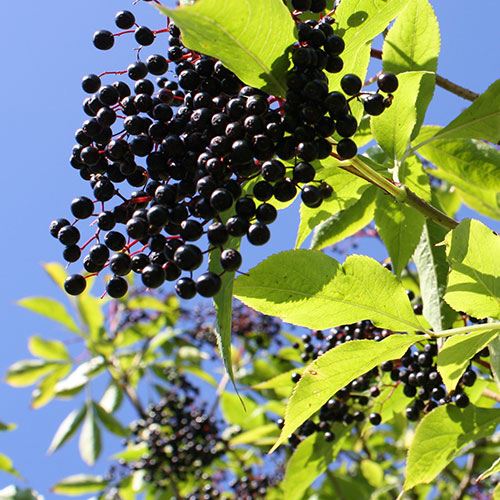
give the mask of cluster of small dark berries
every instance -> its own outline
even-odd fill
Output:
[[[221,438],[219,426],[215,419],[207,414],[204,405],[196,405],[193,396],[181,396],[179,391],[172,390],[159,403],[148,408],[146,418],[137,421],[132,424],[132,432],[134,437],[131,444],[146,443],[148,451],[139,460],[125,464],[131,471],[138,470],[145,471],[145,480],[160,485],[167,485],[169,476],[184,480],[189,476],[194,476],[203,468],[209,465],[216,459],[224,454],[227,448],[227,443]]]
[[[263,474],[252,474],[251,470],[248,470],[246,475],[230,482],[230,486],[234,489],[234,499],[243,500],[258,500],[266,497],[267,490],[278,482],[278,478],[272,478]]]
[[[282,344],[281,327],[281,321],[274,317],[265,315],[256,311],[241,303],[234,303],[232,311],[232,338],[237,338],[244,343],[246,352],[253,353],[260,349],[269,349],[273,347],[279,348]],[[186,317],[190,325],[188,329],[189,334],[192,339],[201,343],[206,342],[216,346],[216,338],[214,332],[214,326],[215,314],[213,308],[198,306],[187,312]]]

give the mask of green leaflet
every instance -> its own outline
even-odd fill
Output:
[[[500,80],[497,80],[483,93],[463,112],[449,124],[432,137],[416,145],[413,149],[417,149],[434,140],[441,139],[463,138],[485,140],[496,143],[500,135]]]
[[[14,485],[10,485],[0,490],[0,500],[44,500],[44,496],[40,494],[36,491],[28,488],[22,489]]]
[[[103,330],[105,319],[102,309],[103,301],[98,299],[87,293],[83,293],[76,298],[77,305],[80,316],[83,322],[86,326],[92,340],[96,341],[100,340]]]
[[[407,264],[419,242],[425,220],[424,216],[405,204],[397,202],[379,189],[377,196],[375,214],[375,223],[380,235],[386,246],[392,262],[395,273],[399,276]],[[415,155],[411,155],[399,169],[399,175],[400,181],[406,184],[419,196],[427,200],[430,200],[430,188],[428,178],[423,169],[419,159]]]
[[[281,0],[249,0],[242,2],[235,0],[227,0],[223,2],[216,0],[198,0],[194,5],[179,8],[174,10],[159,6],[159,10],[174,20],[181,30],[184,44],[192,50],[218,58],[246,84],[259,88],[273,95],[284,97],[286,92],[283,83],[285,73],[289,66],[288,49],[295,42],[294,31],[295,25],[288,10]]]
[[[437,332],[451,327],[456,314],[443,300],[446,288],[449,267],[446,261],[446,256],[444,248],[436,245],[443,241],[447,231],[437,224],[427,219],[424,224],[420,239],[413,255],[413,260],[417,268],[420,284],[420,291],[423,303],[423,314],[426,320],[432,325],[433,329]]]
[[[440,350],[437,357],[437,367],[439,372],[448,391],[454,390],[461,376],[466,369],[472,357],[478,352],[488,345],[499,333],[498,329],[486,332],[476,332],[460,335],[455,335],[447,339],[444,345]]]
[[[473,316],[479,318],[491,317],[500,319],[500,237],[479,221],[472,219],[465,219],[452,231],[448,234],[445,240],[447,259],[451,267],[445,299],[451,307],[458,311],[464,311]]]
[[[480,475],[477,479],[478,482],[483,480],[498,472],[500,472],[500,458],[498,458],[498,459],[494,461],[490,467],[482,473]],[[493,499],[497,498],[494,495]]]
[[[500,219],[500,194],[495,191],[484,190],[479,187],[469,186],[464,189],[455,189],[464,203],[481,214],[494,219]]]
[[[15,476],[19,478],[21,478],[21,476],[18,471],[14,468],[12,460],[7,456],[1,453],[0,454],[0,471],[2,471]]]
[[[263,408],[252,399],[243,396],[241,397],[234,393],[224,392],[220,397],[221,407],[226,419],[233,425],[237,425],[246,430],[253,429],[266,424],[266,419],[263,410]]]
[[[21,387],[34,384],[39,378],[48,373],[53,371],[56,368],[61,365],[57,363],[38,359],[31,359],[19,361],[10,366],[6,375],[5,382],[14,387]]]
[[[235,296],[251,307],[265,314],[277,316],[287,322],[313,329],[325,329],[366,319],[370,319],[376,326],[397,331],[414,331],[423,329],[413,311],[403,286],[393,274],[373,259],[365,256],[349,256],[342,267],[335,259],[313,250],[293,250],[279,253],[270,257],[235,281]]]
[[[329,199],[323,201],[319,208],[311,208],[301,203],[300,212],[301,218],[298,230],[295,247],[299,248],[303,243],[314,228],[333,215],[355,204],[362,196],[364,192],[370,185],[368,182],[335,166],[327,166],[318,172],[315,180],[323,180],[332,186],[334,193]]]
[[[408,490],[419,484],[431,482],[460,452],[467,444],[480,438],[490,436],[495,430],[500,421],[500,409],[492,409],[480,408],[470,405],[464,409],[460,409],[451,403],[437,408],[425,416],[418,425],[408,453],[406,476],[404,488]]]
[[[112,433],[118,436],[125,437],[130,434],[129,430],[122,425],[113,415],[96,402],[93,402],[92,404],[97,415],[99,419],[106,428]]]
[[[46,340],[38,336],[31,336],[28,342],[28,348],[33,355],[49,360],[60,361],[70,361],[71,359],[66,347],[62,342],[53,340]]]
[[[396,359],[403,355],[409,347],[423,337],[413,334],[407,335],[392,335],[380,342],[369,340],[363,340],[347,342],[328,351],[307,366],[288,403],[285,415],[285,424],[281,432],[280,437],[273,447],[271,452],[287,440],[287,436],[293,432],[335,394],[340,389],[356,378],[384,361]]]
[[[80,409],[72,410],[60,424],[51,442],[47,453],[51,454],[59,448],[74,435],[84,418],[86,412],[86,408],[85,406]]]
[[[490,361],[491,370],[495,383],[500,390],[500,340],[498,335],[494,336],[489,345]]]
[[[384,40],[383,53],[383,67],[385,72],[400,73],[407,71],[423,71],[436,72],[438,57],[440,49],[440,35],[438,23],[432,7],[427,0],[410,0],[408,5],[398,17]]]
[[[67,375],[71,368],[70,364],[65,364],[63,365],[59,365],[50,373],[41,380],[37,388],[33,391],[31,404],[32,408],[40,408],[52,400],[56,393],[55,389],[56,385],[61,379]]]
[[[230,444],[233,445],[247,444],[258,445],[272,444],[276,439],[278,432],[277,427],[275,423],[269,423],[238,434],[230,440]]]
[[[102,449],[101,434],[95,416],[95,412],[92,404],[87,404],[85,419],[82,428],[79,440],[79,449],[81,458],[90,466],[94,465],[100,454]]]
[[[334,461],[343,444],[347,430],[344,426],[338,424],[332,429],[336,437],[335,442],[326,442],[322,433],[315,433],[300,443],[289,460],[287,466],[282,486],[284,490],[284,497],[288,500],[298,500],[302,499],[304,494],[309,486],[323,473],[327,470],[328,466]]]
[[[347,208],[331,216],[316,227],[313,234],[310,247],[312,249],[320,250],[324,248],[335,244],[363,229],[373,218],[375,207],[375,200],[377,193],[377,188],[374,186],[370,186],[364,192],[359,200]]]
[[[398,89],[395,93],[392,105],[379,116],[372,116],[371,121],[371,130],[374,137],[385,152],[395,163],[403,158],[409,147],[411,140],[417,133],[432,95],[432,88],[435,77],[433,73],[422,71],[411,71],[398,75],[399,83]],[[420,92],[425,98],[417,99]]]
[[[106,486],[107,482],[103,477],[83,474],[79,474],[66,477],[51,488],[54,493],[62,494],[72,496],[78,496],[89,493],[103,490]]]
[[[27,298],[18,301],[17,304],[34,312],[59,322],[71,331],[81,335],[81,333],[70,314],[67,311],[63,304],[53,299],[42,297],[33,297]]]

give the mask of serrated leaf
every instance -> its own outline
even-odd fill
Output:
[[[54,320],[62,324],[71,331],[81,335],[81,333],[70,314],[67,311],[63,304],[53,299],[42,297],[30,297],[18,301],[17,304],[36,313]]]
[[[308,488],[320,475],[326,471],[328,467],[335,459],[342,446],[347,430],[344,426],[336,425],[333,429],[336,438],[334,442],[327,442],[321,433],[315,433],[309,436],[300,443],[288,461],[282,487],[284,491],[284,497],[288,500],[300,500]]]
[[[62,361],[70,361],[71,358],[66,347],[62,342],[54,340],[46,340],[39,336],[31,336],[28,342],[28,348],[33,355],[49,360]]]
[[[107,485],[107,481],[102,476],[98,476],[83,474],[77,474],[65,478],[52,487],[51,490],[55,493],[73,496],[79,496],[85,494],[104,490]]]
[[[464,219],[445,239],[447,258],[451,267],[445,299],[451,307],[458,311],[464,311],[477,318],[491,317],[500,319],[500,237],[479,221],[472,219]]]
[[[51,442],[47,453],[50,454],[59,448],[74,435],[83,420],[86,411],[86,407],[82,407],[84,408],[72,410],[61,423],[58,428]]]
[[[471,405],[461,410],[452,403],[436,408],[422,419],[417,428],[408,453],[406,476],[404,488],[408,490],[419,484],[431,482],[460,452],[467,444],[478,439],[491,436],[500,422],[500,409],[491,409],[479,408]]]
[[[86,410],[85,419],[82,428],[79,440],[79,450],[81,458],[90,466],[94,465],[100,454],[102,446],[101,441],[101,434],[97,423],[92,405],[88,404]]]
[[[362,195],[360,199],[352,205],[345,209],[331,216],[316,227],[313,234],[310,247],[312,249],[319,250],[335,244],[356,233],[362,229],[372,221],[374,215],[375,205],[375,200],[377,192],[377,188],[371,185]]]
[[[371,121],[371,130],[374,137],[390,159],[396,162],[402,158],[410,146],[410,141],[418,131],[417,123],[422,120],[430,100],[428,96],[432,97],[432,89],[429,93],[436,76],[431,72],[419,71],[411,71],[398,75],[399,87],[395,94],[392,105],[379,116],[372,116]],[[416,100],[421,92],[426,95],[426,99]]]
[[[12,460],[4,454],[0,453],[0,470],[15,476],[19,478],[21,478],[21,476],[18,471],[14,468]]]
[[[447,231],[443,228],[430,220],[426,220],[424,224],[420,239],[413,255],[413,260],[417,268],[420,284],[420,292],[423,303],[423,314],[425,318],[437,332],[450,327],[456,314],[443,300],[446,288],[449,267],[446,261],[446,256],[444,248],[436,245],[443,241]]]
[[[347,172],[341,169],[336,165],[331,166],[327,166],[318,173],[316,179],[324,181],[333,187],[334,191],[333,195],[322,203],[319,208],[311,208],[301,203],[300,212],[301,217],[296,240],[295,247],[299,248],[314,228],[333,215],[353,205],[361,198],[363,194],[370,186],[366,181]]]
[[[407,0],[360,0],[355,2],[341,2],[335,12],[336,27],[335,33],[343,37],[346,47],[342,55],[345,65],[341,73],[335,74],[329,74],[330,86],[332,90],[340,88],[340,79],[347,73],[355,73],[363,80],[365,76],[369,61],[371,41],[386,28],[389,24],[403,9],[407,4]]]
[[[120,406],[123,399],[123,392],[117,385],[113,380],[108,386],[105,391],[99,402],[100,406],[109,413],[115,412]]]
[[[474,332],[466,334],[454,335],[446,340],[445,344],[440,350],[437,357],[437,368],[442,377],[444,384],[449,392],[455,389],[458,382],[461,376],[469,364],[471,358],[489,344],[493,338],[499,334],[498,329],[486,332]]]
[[[29,360],[25,360],[19,361],[10,366],[6,375],[5,382],[15,387],[20,387],[32,385],[42,376],[52,371],[56,367],[60,364],[53,362],[49,362],[45,360],[35,359],[31,359]]]
[[[399,276],[406,266],[419,242],[425,221],[425,217],[407,205],[398,202],[379,189],[377,196],[375,214],[375,224],[391,258],[395,274]],[[416,156],[411,156],[400,168],[400,180],[408,185],[418,195],[426,199],[430,199],[430,188],[428,178],[424,171],[420,162]]]
[[[244,3],[234,0],[227,0],[222,3],[216,0],[198,0],[194,5],[179,8],[175,10],[159,6],[160,11],[171,17],[181,30],[183,43],[192,50],[218,58],[246,84],[259,88],[273,95],[284,97],[286,92],[283,82],[285,73],[289,66],[288,53],[291,45],[296,42],[294,31],[295,25],[288,10],[281,0],[254,0]]]
[[[497,143],[500,136],[500,80],[497,80],[483,93],[461,114],[445,127],[440,130],[432,137],[416,145],[413,149],[417,149],[431,141],[438,139],[444,139],[461,138],[485,140],[490,142]]]
[[[112,414],[105,410],[102,406],[95,402],[93,402],[93,406],[99,419],[108,430],[114,434],[118,436],[127,437],[130,433]]]
[[[91,339],[95,341],[99,341],[104,328],[105,318],[102,309],[103,301],[96,298],[87,293],[77,296],[77,306],[82,320],[88,329]]]
[[[440,36],[438,23],[432,7],[427,0],[410,0],[408,5],[398,17],[384,40],[383,53],[383,67],[385,72],[400,73],[407,71],[423,71],[436,72],[440,45]]]
[[[366,256],[349,256],[342,267],[335,259],[314,250],[292,250],[273,255],[235,281],[235,296],[251,307],[265,314],[277,316],[287,322],[313,329],[324,329],[369,319],[377,326],[395,331],[411,331],[422,330],[422,326],[416,317],[403,287],[394,275],[377,262]]]
[[[291,397],[286,409],[284,426],[279,439],[273,447],[271,452],[286,441],[288,435],[295,431],[300,425],[319,409],[340,389],[359,376],[365,373],[382,362],[399,358],[403,355],[410,346],[423,338],[416,334],[400,335],[394,334],[380,342],[369,340],[359,340],[344,343],[325,353],[307,366]]]

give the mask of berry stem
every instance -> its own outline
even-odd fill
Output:
[[[445,330],[433,334],[433,336],[437,338],[450,336],[460,334],[476,332],[485,332],[493,330],[500,330],[500,323],[485,323],[483,324],[467,326]]]

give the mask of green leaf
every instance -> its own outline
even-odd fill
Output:
[[[108,430],[112,433],[118,436],[126,437],[130,434],[129,430],[124,427],[112,414],[105,410],[102,406],[95,402],[93,402],[93,406],[96,412],[99,419]]]
[[[500,471],[500,458],[499,458],[493,462],[491,466],[477,477],[477,482],[481,481]]]
[[[15,476],[19,478],[21,478],[21,476],[18,471],[14,468],[12,460],[4,454],[0,453],[0,470]]]
[[[99,340],[104,327],[105,319],[104,315],[102,311],[103,300],[100,300],[92,296],[88,293],[85,293],[77,297],[77,305],[82,320],[87,327],[92,340],[97,341]]]
[[[464,311],[473,316],[479,318],[489,317],[500,318],[500,237],[479,221],[472,219],[465,219],[452,231],[447,236],[445,240],[447,257],[451,267],[445,299],[451,307],[458,311]]]
[[[113,380],[108,386],[103,395],[99,403],[101,407],[109,413],[115,412],[120,406],[123,399],[123,392],[117,385]]]
[[[410,346],[422,339],[422,337],[414,334],[402,335],[394,334],[379,342],[371,340],[365,340],[353,341],[342,344],[327,352],[308,365],[296,387],[288,404],[285,415],[285,423],[279,439],[273,447],[271,452],[286,441],[287,437],[322,406],[340,389],[359,376],[365,373],[382,362],[399,358],[403,355]]]
[[[336,164],[332,166],[327,166],[318,172],[316,179],[323,180],[333,187],[334,191],[333,195],[322,203],[320,207],[314,209],[302,204],[300,210],[301,218],[295,246],[297,249],[301,246],[312,230],[322,222],[337,213],[353,205],[361,198],[363,194],[371,185],[359,177],[354,176],[349,172],[340,169]]]
[[[292,381],[291,377],[293,373],[302,373],[303,368],[296,368],[280,374],[270,379],[252,386],[252,389],[257,390],[273,389],[282,388],[291,388],[296,384]]]
[[[107,485],[107,481],[103,477],[83,474],[79,474],[75,475],[69,476],[60,481],[50,489],[55,493],[72,496],[79,496],[85,494],[104,490]]]
[[[399,276],[408,263],[419,242],[425,221],[425,217],[407,205],[396,201],[379,189],[377,196],[375,214],[375,224],[382,239],[386,246],[392,262],[395,274]],[[419,159],[415,156],[411,156],[400,168],[400,180],[414,190],[416,194],[426,199],[430,199],[430,188],[428,178],[423,169]]]
[[[236,390],[232,364],[231,345],[232,310],[233,291],[235,272],[224,272],[221,277],[222,283],[221,290],[217,293],[213,299],[216,313],[215,329],[215,333],[220,354],[222,358],[224,366]],[[220,261],[221,249],[215,249],[210,252],[209,259],[209,271],[213,272],[220,275],[223,271]],[[223,248],[232,248],[238,250],[240,246],[241,238],[237,238],[231,237]]]
[[[284,492],[284,498],[288,500],[300,500],[310,485],[322,474],[326,471],[328,467],[335,459],[343,444],[346,432],[346,428],[339,425],[335,425],[333,431],[336,437],[335,442],[327,442],[322,433],[315,433],[309,436],[300,443],[289,460],[287,465],[284,479],[282,485]]]
[[[378,189],[374,186],[370,186],[362,195],[360,199],[352,205],[330,217],[315,227],[310,247],[312,249],[319,250],[335,244],[356,233],[370,223],[374,216],[375,204],[375,200]]]
[[[420,240],[413,255],[413,259],[417,268],[420,284],[420,291],[423,303],[423,314],[425,318],[431,325],[435,331],[440,331],[445,329],[451,327],[456,314],[443,300],[446,288],[449,267],[446,261],[445,249],[441,246],[435,246],[439,243],[443,241],[447,231],[437,224],[427,219],[424,224]]]
[[[463,138],[485,140],[490,142],[497,143],[500,136],[500,80],[497,80],[483,93],[463,112],[449,124],[432,137],[414,147],[416,149],[431,141],[438,139],[442,139]]]
[[[81,364],[66,378],[57,383],[56,388],[56,393],[59,395],[65,395],[65,393],[73,393],[75,390],[80,389],[95,375],[104,369],[105,360],[102,356],[97,356]]]
[[[496,191],[487,190],[477,187],[469,185],[470,186],[464,186],[464,189],[456,189],[457,193],[461,198],[464,203],[474,210],[488,217],[495,219],[500,219],[500,194]]]
[[[448,391],[454,390],[461,376],[469,364],[471,358],[489,344],[492,339],[499,334],[498,329],[486,332],[474,332],[466,334],[452,336],[447,339],[444,345],[440,350],[437,357],[437,367],[439,372]]]
[[[460,452],[467,444],[478,439],[491,436],[500,422],[500,409],[488,409],[475,407],[471,405],[461,410],[451,403],[437,408],[425,416],[418,425],[411,445],[408,454],[407,468],[404,489],[408,490],[419,484],[431,482]]]
[[[36,313],[54,320],[62,324],[71,331],[72,331],[81,335],[81,333],[70,314],[67,311],[63,304],[53,299],[42,297],[32,297],[23,299],[17,302],[17,304]]]
[[[218,58],[245,83],[254,87],[260,88],[270,94],[285,97],[284,77],[289,65],[288,54],[290,47],[296,40],[294,34],[295,25],[288,10],[281,0],[254,0],[250,2],[242,3],[237,0],[227,0],[222,3],[217,0],[198,0],[194,5],[175,9],[158,7],[165,15],[170,16],[182,32],[183,44],[192,50]]]
[[[500,390],[500,338],[496,334],[489,344],[490,364],[491,372],[498,389]]]
[[[8,384],[16,387],[20,387],[32,385],[42,376],[52,371],[55,367],[60,366],[58,363],[37,359],[31,359],[29,360],[23,360],[15,363],[9,367],[5,380]]]
[[[430,101],[429,90],[435,79],[435,75],[429,72],[419,71],[411,71],[398,75],[399,87],[395,94],[392,105],[381,115],[371,117],[371,128],[374,138],[390,158],[395,162],[403,157],[410,146],[410,141],[418,131],[417,123],[423,121],[423,117]],[[420,92],[426,95],[426,99],[417,100]]]
[[[16,429],[18,425],[14,424],[6,424],[2,422],[0,422],[0,432],[7,431],[11,431]]]
[[[237,425],[244,429],[253,429],[264,425],[267,421],[262,407],[253,400],[247,397],[241,397],[234,393],[224,392],[221,396],[220,401],[221,407],[225,417],[232,425]]]
[[[21,489],[14,485],[10,485],[0,491],[0,500],[44,500],[44,497],[34,490],[30,489]]]
[[[440,49],[440,36],[438,23],[432,7],[427,0],[410,0],[408,5],[398,17],[384,40],[383,53],[383,67],[385,72],[399,73],[410,71],[423,71],[436,72],[438,57]]]
[[[251,307],[265,314],[277,316],[287,322],[313,329],[324,329],[369,319],[377,326],[395,331],[414,331],[424,329],[414,313],[404,288],[394,275],[377,262],[366,256],[350,255],[342,266],[334,259],[314,250],[292,250],[273,255],[235,281],[235,296]]]
[[[101,444],[101,436],[99,428],[97,424],[94,411],[92,405],[88,404],[87,406],[85,418],[79,440],[79,449],[81,458],[90,466],[94,465],[101,452],[102,445]]]
[[[32,408],[40,408],[52,400],[56,394],[55,386],[70,371],[71,367],[68,363],[64,365],[59,365],[40,382],[37,388],[33,391],[31,404]]]
[[[254,446],[258,446],[265,441],[266,445],[271,438],[270,445],[275,441],[278,433],[278,429],[275,423],[266,424],[238,434],[230,440],[230,444],[235,446],[242,444],[250,444]]]
[[[492,499],[493,500],[500,500],[500,484],[496,484],[498,485],[494,488]]]
[[[48,450],[49,455],[59,448],[74,435],[84,418],[86,412],[86,408],[85,406],[80,409],[75,409],[69,413],[59,426],[52,440]]]
[[[364,477],[370,485],[376,488],[380,488],[384,483],[384,470],[382,466],[378,463],[371,460],[365,459],[360,462],[360,469]]]
[[[62,361],[70,361],[71,359],[66,347],[62,342],[54,340],[46,340],[39,336],[31,336],[28,342],[28,348],[33,355],[49,360]]]
[[[167,303],[154,297],[142,296],[137,296],[127,301],[127,307],[130,309],[149,309],[158,311],[166,313],[171,313],[172,309]]]
[[[60,288],[64,290],[64,282],[67,276],[67,274],[63,266],[59,263],[46,263],[42,265],[49,276]]]

